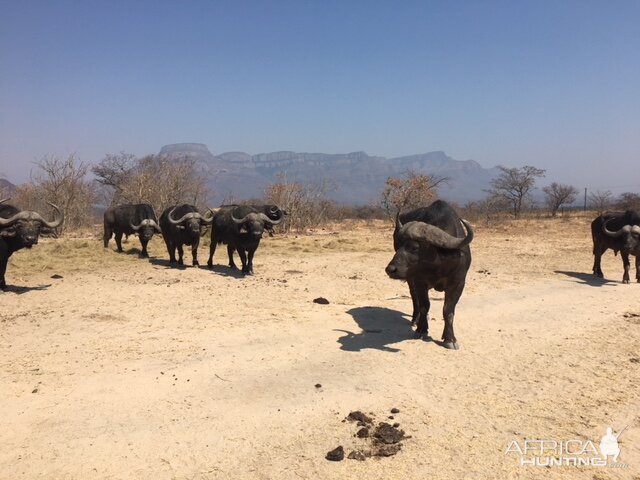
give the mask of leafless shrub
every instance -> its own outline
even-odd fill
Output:
[[[139,159],[132,155],[123,152],[116,155],[107,155],[99,164],[92,168],[92,172],[96,175],[96,181],[105,187],[108,204],[137,203],[149,203],[155,208],[156,212],[161,212],[168,206],[181,203],[198,204],[207,202],[210,192],[207,186],[210,173],[199,166],[195,160],[190,158],[178,159],[172,159],[157,155],[149,155]]]
[[[601,214],[611,206],[612,202],[613,196],[611,191],[598,191],[590,193],[588,196],[589,207],[597,211],[599,216]]]
[[[640,195],[636,193],[630,192],[625,192],[620,195],[617,200],[616,204],[616,208],[623,210],[633,210],[640,211]]]
[[[472,222],[477,222],[482,221],[487,227],[498,221],[500,221],[507,215],[511,208],[510,204],[506,199],[499,196],[492,195],[488,195],[485,199],[478,201],[467,203],[461,210],[461,216],[466,219]]]
[[[277,182],[267,186],[265,190],[265,202],[275,204],[289,213],[285,220],[278,229],[287,232],[292,230],[299,231],[304,231],[312,227],[316,227],[325,223],[327,219],[327,213],[331,206],[331,202],[326,199],[326,194],[332,187],[328,182],[324,181],[314,184],[304,184],[289,181],[285,173],[280,173],[277,177]]]
[[[448,181],[448,178],[431,175],[421,174],[411,171],[404,173],[404,178],[389,177],[381,194],[380,204],[389,218],[395,218],[396,213],[430,205],[437,197],[437,190],[440,185]]]
[[[46,202],[52,202],[61,208],[65,216],[65,222],[57,231],[74,230],[91,225],[95,220],[93,206],[97,198],[96,192],[92,183],[85,178],[88,171],[88,165],[78,159],[75,154],[71,154],[65,159],[50,155],[43,157],[40,161],[35,162],[36,170],[32,173],[30,182],[17,188],[14,197],[15,204],[24,209],[35,210],[43,213],[51,210]]]

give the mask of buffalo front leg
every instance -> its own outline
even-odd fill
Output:
[[[141,250],[140,257],[143,258],[147,258],[149,257],[147,249],[147,247],[149,240],[140,239],[142,247],[142,252]]]
[[[227,249],[229,260],[229,267],[233,269],[237,269],[237,267],[234,261],[233,256],[234,251],[236,250],[234,246],[230,244],[227,245]],[[240,254],[240,250],[238,250],[239,256]],[[243,262],[243,266],[244,268],[244,264]]]
[[[640,254],[638,256],[637,254],[635,260],[636,274],[636,279],[639,284],[640,282]]]
[[[412,280],[407,281],[409,289],[413,307],[412,318],[411,326],[415,325],[418,319],[419,314],[419,310],[418,299],[415,290],[414,284]]]
[[[430,307],[430,302],[428,296],[428,290],[426,286],[420,282],[413,283],[414,292],[417,298],[418,308],[417,328],[414,334],[415,338],[421,338],[424,340],[429,340],[428,329],[428,315]]]
[[[444,322],[445,324],[442,338],[444,347],[448,349],[453,349],[457,350],[458,348],[457,340],[455,336],[453,323],[454,323],[455,308],[464,288],[464,283],[463,283],[445,291],[445,297],[443,311]]]
[[[183,259],[184,251],[182,243],[177,245],[178,257],[178,263],[181,265],[183,265]]]
[[[0,290],[4,291],[7,287],[5,279],[5,275],[7,267],[9,255],[8,250],[1,245],[0,246]],[[2,243],[1,237],[0,239],[0,243]]]
[[[199,263],[197,258],[198,252],[198,244],[197,242],[193,245],[192,246],[192,265],[195,266],[199,266]]]
[[[248,266],[247,257],[246,251],[241,248],[240,247],[237,251],[242,263],[242,273],[245,274],[249,274]]]
[[[629,254],[627,253],[621,252],[621,256],[623,261],[624,272],[623,277],[623,283],[628,284],[630,281],[629,271],[630,267]]]
[[[172,264],[176,263],[175,254],[175,245],[170,241],[166,239],[165,238],[168,253],[169,255],[169,260],[170,264]]]
[[[255,252],[255,250],[250,250],[252,251],[248,251],[247,260],[247,272],[245,273],[252,274],[253,274],[253,259]]]

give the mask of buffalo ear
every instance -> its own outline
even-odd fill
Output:
[[[0,237],[14,237],[17,233],[15,229],[16,228],[11,227],[6,229],[0,230]]]

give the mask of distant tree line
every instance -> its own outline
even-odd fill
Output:
[[[191,158],[171,159],[158,155],[149,155],[141,158],[122,152],[107,155],[97,165],[91,166],[72,154],[65,158],[46,156],[36,162],[29,182],[18,187],[11,194],[14,203],[22,208],[49,213],[48,201],[58,205],[65,213],[64,230],[74,230],[91,227],[101,221],[101,212],[108,206],[125,203],[150,203],[159,215],[168,205],[187,203],[206,208],[213,192],[208,188],[213,174]],[[311,184],[292,181],[283,172],[254,199],[238,202],[228,198],[224,203],[274,203],[290,213],[284,222],[276,228],[282,232],[303,231],[346,219],[370,220],[388,218],[393,219],[397,213],[428,205],[438,198],[438,189],[448,182],[447,178],[407,170],[402,176],[388,178],[378,196],[378,200],[367,205],[353,206],[341,205],[327,198],[337,187],[326,181]],[[524,212],[545,211],[552,217],[577,201],[579,192],[575,186],[554,182],[542,188],[545,205],[537,205],[532,195],[537,180],[545,176],[545,170],[532,166],[513,168],[501,166],[499,175],[492,181],[484,199],[456,207],[471,221],[483,220],[488,223],[506,215],[518,219]],[[592,191],[587,196],[588,208],[600,212],[613,208],[622,210],[631,209],[640,210],[640,194],[627,191],[616,198],[610,191]],[[0,199],[8,196],[0,187]]]

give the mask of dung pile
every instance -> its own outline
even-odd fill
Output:
[[[370,457],[388,457],[397,454],[402,448],[402,441],[412,437],[406,436],[404,430],[399,429],[400,425],[399,423],[390,424],[386,422],[378,422],[377,425],[373,418],[359,411],[353,411],[345,418],[344,422],[355,423],[358,429],[353,436],[365,442],[355,447],[347,456],[348,459],[363,461]],[[328,460],[338,461],[344,459],[344,448],[340,446],[325,455]],[[395,414],[400,412],[396,407],[390,411]],[[391,416],[387,418],[393,419],[395,417]],[[339,451],[340,455],[335,454]]]

